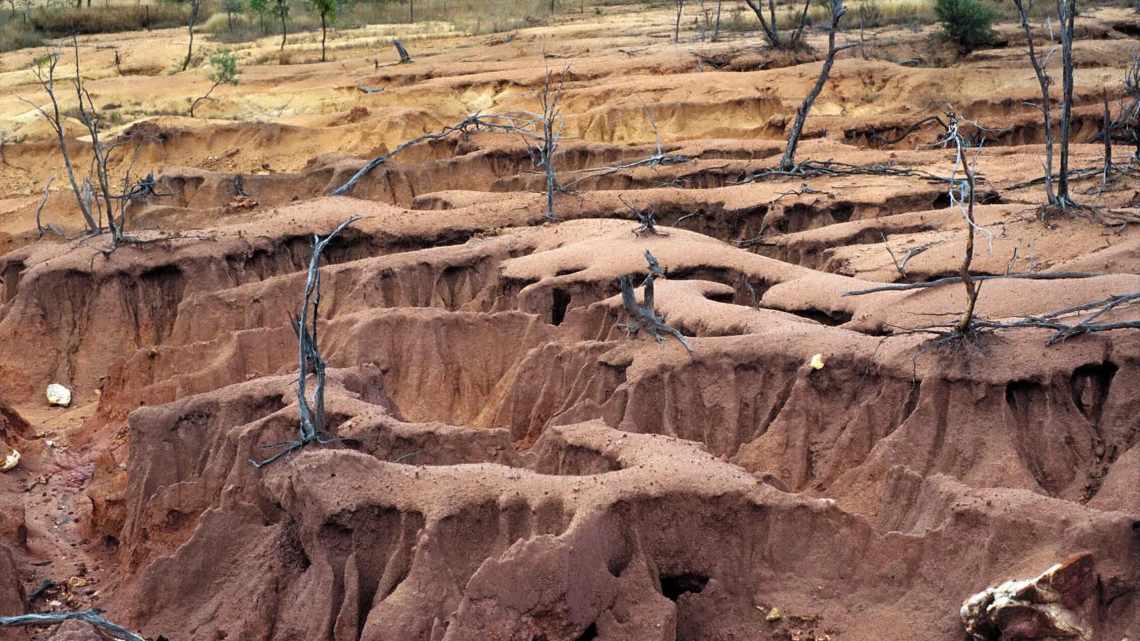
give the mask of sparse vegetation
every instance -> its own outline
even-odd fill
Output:
[[[985,45],[992,43],[994,37],[992,26],[998,15],[996,10],[983,0],[936,0],[935,9],[938,19],[948,37],[957,43],[963,52],[968,52]]]
[[[208,100],[215,89],[222,84],[238,85],[237,68],[237,62],[233,53],[228,50],[223,50],[213,54],[210,58],[211,71],[209,76],[213,83],[209,90],[202,96],[192,102],[190,108],[190,116],[193,117],[196,106],[203,101]]]

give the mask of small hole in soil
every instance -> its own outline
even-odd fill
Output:
[[[669,576],[662,576],[661,581],[661,588],[662,594],[670,600],[677,601],[680,596],[686,592],[701,593],[709,581],[709,577],[693,573],[685,573],[685,574]]]
[[[115,537],[111,535],[106,535],[103,540],[104,546],[112,550],[116,550],[119,546],[119,540]]]
[[[830,312],[819,309],[807,309],[803,310],[793,310],[789,313],[805,318],[816,321],[822,324],[830,326],[838,326],[850,321],[852,318],[852,314],[838,310]]]
[[[597,637],[597,628],[595,623],[591,623],[575,641],[594,641]]]
[[[552,300],[551,323],[556,326],[561,324],[565,318],[566,312],[570,304],[572,298],[568,293],[561,289],[554,289],[552,293]]]

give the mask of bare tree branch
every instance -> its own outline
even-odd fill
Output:
[[[147,641],[145,638],[133,632],[106,619],[99,610],[91,609],[82,611],[47,613],[36,613],[13,616],[0,616],[0,627],[15,627],[53,625],[72,620],[83,621],[110,635],[111,637],[120,641]]]
[[[985,275],[973,275],[972,280],[977,281],[1008,279],[1035,280],[1058,280],[1091,278],[1105,275],[1101,273],[1071,272],[1016,272],[1003,274]],[[963,282],[962,276],[947,277],[925,282],[913,283],[892,283],[865,289],[845,292],[844,297],[857,296],[890,291],[905,291],[931,288]]]

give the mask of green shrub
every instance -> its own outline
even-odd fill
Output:
[[[957,42],[962,50],[967,52],[993,42],[992,25],[997,16],[997,11],[982,0],[936,0],[935,9],[937,17],[948,37]]]
[[[234,54],[228,50],[222,50],[211,55],[209,60],[211,66],[210,79],[219,84],[229,84],[234,85],[238,84],[237,73],[237,63]]]

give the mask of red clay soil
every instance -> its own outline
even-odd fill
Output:
[[[750,178],[778,162],[786,124],[819,63],[757,49],[753,33],[721,43],[664,44],[672,34],[668,12],[605,13],[498,37],[420,39],[415,63],[377,69],[369,52],[347,43],[327,65],[254,64],[197,119],[145,116],[116,130],[157,173],[157,194],[131,206],[130,241],[111,251],[107,236],[84,237],[71,193],[51,192],[43,216],[58,231],[35,232],[40,183],[58,171],[59,156],[33,120],[22,120],[0,177],[0,451],[20,450],[20,466],[0,474],[0,614],[95,607],[151,639],[273,641],[958,641],[966,635],[959,609],[968,597],[1010,579],[1031,579],[1068,558],[1094,588],[1054,606],[1076,616],[1086,641],[1140,639],[1140,331],[1093,332],[1050,345],[1053,330],[1021,328],[940,340],[964,308],[960,284],[851,295],[885,283],[921,283],[958,274],[968,224],[946,194],[954,153],[931,145],[941,132],[926,127],[884,150],[878,143],[956,96],[964,113],[1000,133],[979,152],[974,275],[1037,274],[1041,279],[987,279],[977,305],[978,319],[1009,322],[1140,290],[1140,178],[1121,172],[1105,190],[1089,171],[1075,179],[1074,196],[1097,209],[1042,215],[1039,138],[1018,31],[1002,25],[1005,46],[955,59],[930,31],[877,30],[880,58],[845,53],[812,114],[799,159],[880,166],[878,173]],[[545,221],[542,179],[518,136],[483,132],[415,146],[364,178],[350,196],[327,196],[373,155],[473,113],[531,109],[547,63],[541,54],[569,61],[556,223]],[[300,302],[313,239],[353,215],[360,218],[328,247],[321,271],[320,350],[328,362],[327,444],[311,444],[265,468],[252,466],[298,435],[297,339],[289,317]],[[1123,9],[1082,14],[1074,167],[1096,168],[1099,92],[1140,48]],[[655,309],[692,344],[628,335],[618,278],[645,275],[648,250],[665,271],[655,282]],[[89,82],[124,106],[191,93],[200,83],[191,73],[118,79],[104,65]],[[61,627],[0,632],[0,639],[96,640],[93,629],[75,622]],[[1012,622],[980,632],[985,641],[1046,638]],[[659,152],[646,106],[675,162],[621,168]],[[46,406],[49,382],[72,389],[70,408]],[[1097,320],[1140,321],[1140,308],[1122,304]],[[280,116],[255,122],[248,110],[276,104]],[[639,230],[639,211],[653,212],[658,232]],[[0,112],[16,102],[2,89]]]

